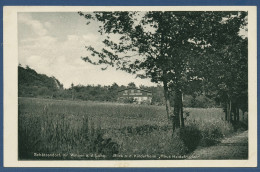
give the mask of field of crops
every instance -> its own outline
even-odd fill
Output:
[[[190,115],[186,117],[185,121],[186,127],[182,130],[178,136],[172,135],[171,129],[167,122],[165,107],[161,106],[135,105],[130,104],[108,103],[80,101],[59,100],[28,98],[19,98],[18,117],[18,133],[19,159],[177,159],[193,150],[199,145],[212,144],[219,139],[233,132],[233,127],[224,121],[224,114],[222,109],[213,108],[207,109],[185,109]]]

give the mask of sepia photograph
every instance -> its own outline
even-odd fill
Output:
[[[257,135],[254,120],[256,116],[256,106],[250,109],[248,104],[255,105],[248,97],[256,95],[254,88],[250,91],[250,75],[257,76],[250,73],[249,61],[255,58],[249,54],[250,45],[254,44],[250,35],[249,10],[245,8],[230,10],[226,8],[214,10],[203,8],[193,10],[181,8],[160,9],[120,8],[89,8],[88,9],[58,10],[19,10],[13,15],[16,19],[17,57],[13,57],[17,79],[15,83],[17,108],[16,125],[16,162],[67,161],[73,160],[102,162],[108,160],[113,162],[136,161],[140,162],[150,160],[150,163],[168,160],[179,162],[195,160],[240,160],[247,161],[256,155],[250,155],[249,148],[254,152],[255,145],[249,147],[249,139],[256,143]]]

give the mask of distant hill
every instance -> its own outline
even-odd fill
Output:
[[[23,66],[18,66],[18,96],[21,97],[43,97],[52,98],[58,91],[63,89],[63,85],[54,77],[49,77],[43,74],[39,74],[34,70],[27,66],[26,68],[22,67]]]

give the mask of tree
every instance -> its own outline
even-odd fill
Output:
[[[38,97],[38,96],[43,97],[48,97],[52,98],[57,96],[57,93],[61,91],[63,89],[63,85],[54,77],[49,77],[43,74],[38,73],[33,69],[28,66],[25,68],[20,65],[18,67],[18,92],[19,96],[23,96]]]
[[[134,82],[130,82],[128,85],[129,88],[136,88],[136,86]]]
[[[75,92],[74,87],[75,89],[73,82],[71,85],[71,99],[74,100],[75,98]]]
[[[246,37],[239,35],[240,29],[247,25],[247,12],[232,12],[229,16],[224,22],[225,24],[217,31],[219,36],[214,38],[212,41],[211,46],[205,49],[205,53],[202,55],[205,59],[200,69],[203,73],[207,89],[211,91],[208,92],[213,95],[217,101],[221,102],[223,106],[224,110],[226,114],[225,119],[230,122],[235,121],[239,121],[239,109],[241,109],[243,113],[247,111],[248,97],[248,92],[247,94],[248,86],[248,41]]]
[[[237,38],[236,40],[232,38],[232,45],[226,45],[224,43],[222,49],[217,52],[218,56],[213,55],[212,54],[210,58],[214,64],[209,65],[208,76],[207,75],[208,86],[212,90],[216,90],[212,93],[216,94],[214,96],[218,101],[222,103],[226,115],[225,119],[230,122],[235,121],[239,121],[239,109],[241,109],[243,113],[247,111],[248,97],[248,58],[247,54],[248,41],[247,39]]]
[[[93,20],[100,23],[99,33],[106,36],[103,41],[105,48],[98,50],[91,46],[86,46],[87,50],[91,52],[91,56],[83,57],[85,61],[95,65],[107,65],[101,69],[105,69],[109,66],[134,74],[138,77],[143,78],[150,78],[152,82],[159,83],[163,83],[164,93],[168,121],[172,121],[173,129],[185,126],[184,125],[182,96],[186,86],[193,82],[201,79],[201,72],[195,69],[201,61],[199,54],[204,51],[205,46],[210,46],[212,38],[217,36],[217,29],[222,27],[226,23],[221,23],[224,17],[231,12],[177,12],[169,11],[165,12],[157,11],[140,12],[132,11],[126,11],[120,12],[102,12],[86,13],[78,12],[88,20],[88,24]],[[170,99],[171,94],[174,96],[174,112],[172,109]]]
[[[109,96],[110,96],[112,101],[116,101],[117,100],[117,96],[119,89],[118,83],[117,85],[115,82],[109,87],[108,91],[109,89]]]

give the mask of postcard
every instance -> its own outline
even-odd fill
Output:
[[[4,6],[3,14],[4,36],[4,160],[4,167],[257,167],[257,45],[256,6],[54,6]]]

